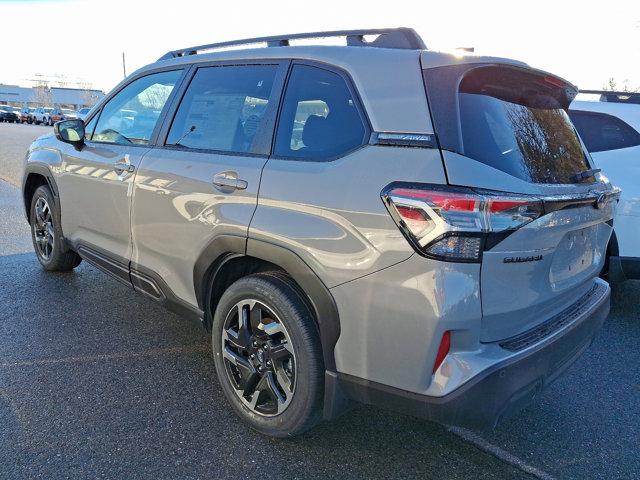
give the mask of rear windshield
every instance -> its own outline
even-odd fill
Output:
[[[450,149],[528,182],[552,184],[575,183],[575,175],[590,168],[573,125],[565,110],[574,94],[571,87],[555,77],[547,77],[523,69],[498,66],[473,67],[467,72],[460,71],[458,64],[459,83],[449,75],[443,76],[436,81],[452,81],[459,87],[450,92],[457,97],[457,111],[440,113],[436,104],[433,109],[434,121],[443,148]],[[458,124],[457,132],[445,127],[443,139],[440,132],[443,122],[454,122]]]

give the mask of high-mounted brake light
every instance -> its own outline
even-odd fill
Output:
[[[392,216],[409,241],[422,255],[450,261],[471,262],[480,262],[486,239],[491,235],[515,230],[539,217],[543,211],[542,201],[536,198],[519,196],[506,193],[486,191],[479,192],[472,189],[423,185],[403,184],[393,184],[382,192],[382,198]]]

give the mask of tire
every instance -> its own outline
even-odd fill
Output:
[[[48,271],[69,271],[78,266],[82,258],[75,252],[71,250],[63,251],[61,240],[63,236],[60,224],[60,212],[48,186],[42,185],[36,189],[32,198],[30,209],[30,221],[33,245],[37,257],[43,268]]]
[[[222,296],[215,311],[212,328],[212,346],[217,376],[224,393],[233,410],[247,425],[265,435],[280,438],[298,435],[313,427],[321,420],[324,385],[324,368],[318,331],[312,312],[302,292],[288,276],[279,272],[266,272],[243,277],[231,285]],[[246,329],[241,328],[240,316],[249,319]]]

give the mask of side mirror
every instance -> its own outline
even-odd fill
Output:
[[[60,121],[54,124],[54,133],[57,139],[63,142],[68,143],[74,146],[76,150],[80,151],[84,145],[85,133],[85,126],[83,121],[78,119],[73,119],[67,120]]]

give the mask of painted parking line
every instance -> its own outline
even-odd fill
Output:
[[[447,430],[475,446],[481,450],[492,455],[498,459],[517,468],[525,473],[541,480],[555,480],[555,477],[542,470],[530,465],[518,457],[491,443],[475,432],[461,427],[448,426]]]

